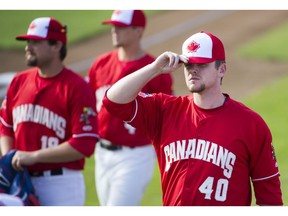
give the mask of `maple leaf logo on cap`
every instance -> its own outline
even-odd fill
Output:
[[[187,46],[187,47],[188,52],[198,52],[196,51],[200,48],[200,44],[199,44],[194,41],[192,41],[192,43]]]
[[[118,15],[121,14],[121,10],[116,10],[115,9],[114,14]]]
[[[30,30],[31,28],[31,30],[35,28],[36,28],[36,24],[33,22],[32,22],[29,27]]]

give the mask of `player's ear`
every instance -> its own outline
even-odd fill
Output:
[[[218,72],[219,70],[219,75],[221,78],[224,77],[224,76],[226,72],[227,67],[226,69],[226,63],[221,63],[220,67],[219,65],[219,69]]]
[[[226,71],[226,63],[222,63],[220,66],[220,71],[221,73],[225,73]]]
[[[59,41],[56,41],[55,45],[57,49],[61,50],[62,46],[63,46],[63,42]]]
[[[142,37],[144,33],[144,28],[142,27],[134,27],[136,32],[137,32],[139,38],[143,38]]]
[[[53,50],[53,52],[57,53],[61,53],[61,50],[64,45],[63,42],[59,41],[54,41],[52,45],[51,46]]]

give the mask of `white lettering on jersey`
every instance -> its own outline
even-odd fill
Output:
[[[172,163],[181,160],[192,158],[209,162],[223,169],[223,175],[228,178],[230,178],[232,174],[233,168],[234,163],[235,165],[236,156],[234,153],[230,152],[226,149],[219,145],[215,143],[211,143],[211,142],[200,139],[199,140],[193,139],[188,139],[190,140],[185,140],[173,142],[168,145],[164,146],[164,151],[166,163],[165,171],[168,171]]]
[[[18,124],[24,122],[31,122],[40,124],[45,126],[48,128],[53,130],[59,138],[64,139],[65,135],[66,120],[62,117],[58,115],[50,110],[44,107],[38,105],[28,104],[24,104],[19,106],[18,106],[13,109],[13,123],[14,121],[13,127],[14,131],[16,131]]]
[[[102,86],[95,91],[96,101],[96,109],[98,113],[99,113],[101,109],[103,104],[102,101],[105,95],[105,92],[112,86],[110,85],[106,85]],[[136,133],[136,128],[135,128],[126,122],[122,123],[124,124],[124,128],[127,129],[128,133],[132,135]]]
[[[125,129],[127,129],[129,134],[133,134],[131,135],[135,134],[136,128],[135,128],[129,124],[125,122],[124,121],[124,125]]]

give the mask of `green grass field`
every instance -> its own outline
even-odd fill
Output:
[[[34,17],[45,16],[51,16],[56,18],[68,25],[69,37],[69,43],[75,43],[100,33],[109,30],[104,26],[100,25],[101,21],[110,17],[112,11],[97,11],[93,10],[81,11],[16,11],[2,11],[0,13],[0,25],[5,27],[5,31],[1,31],[0,49],[17,49],[23,46],[15,42],[15,36],[26,32],[29,24]],[[288,125],[287,103],[288,95],[287,87],[288,85],[288,75],[287,78],[275,82],[243,100],[244,103],[262,115],[262,116],[271,129],[274,139],[274,145],[281,174],[282,187],[284,204],[288,204],[288,176],[287,172],[288,162],[287,158],[288,152],[286,145]],[[253,39],[250,43],[245,45],[239,49],[239,55],[245,58],[279,61],[287,61],[288,57],[287,47],[282,45],[286,44],[288,32],[288,25],[284,25],[258,38]],[[99,205],[96,193],[94,179],[94,158],[93,156],[86,161],[86,168],[84,172],[85,177],[87,198],[86,203],[87,206],[95,206]],[[142,206],[161,206],[161,196],[160,179],[157,164],[155,170],[155,174],[147,190],[141,203]],[[9,19],[9,26],[7,23]]]
[[[264,35],[258,38],[256,38],[252,40],[244,46],[240,47],[239,52],[240,55],[246,58],[259,59],[273,61],[273,60],[278,61],[287,61],[288,57],[288,51],[287,53],[288,46],[286,45],[288,30],[288,23],[287,23],[282,26],[277,27],[272,31],[268,32]]]

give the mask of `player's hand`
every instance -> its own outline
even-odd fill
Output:
[[[28,165],[32,165],[36,163],[36,159],[33,152],[17,151],[16,152],[12,160],[12,165],[14,169],[18,171],[22,171],[23,169],[23,164],[24,166]]]
[[[163,73],[169,73],[173,72],[183,65],[183,63],[187,63],[188,61],[187,57],[186,57],[183,55],[179,55],[179,54],[168,51],[163,53],[159,56],[158,56],[154,62],[154,66]]]

